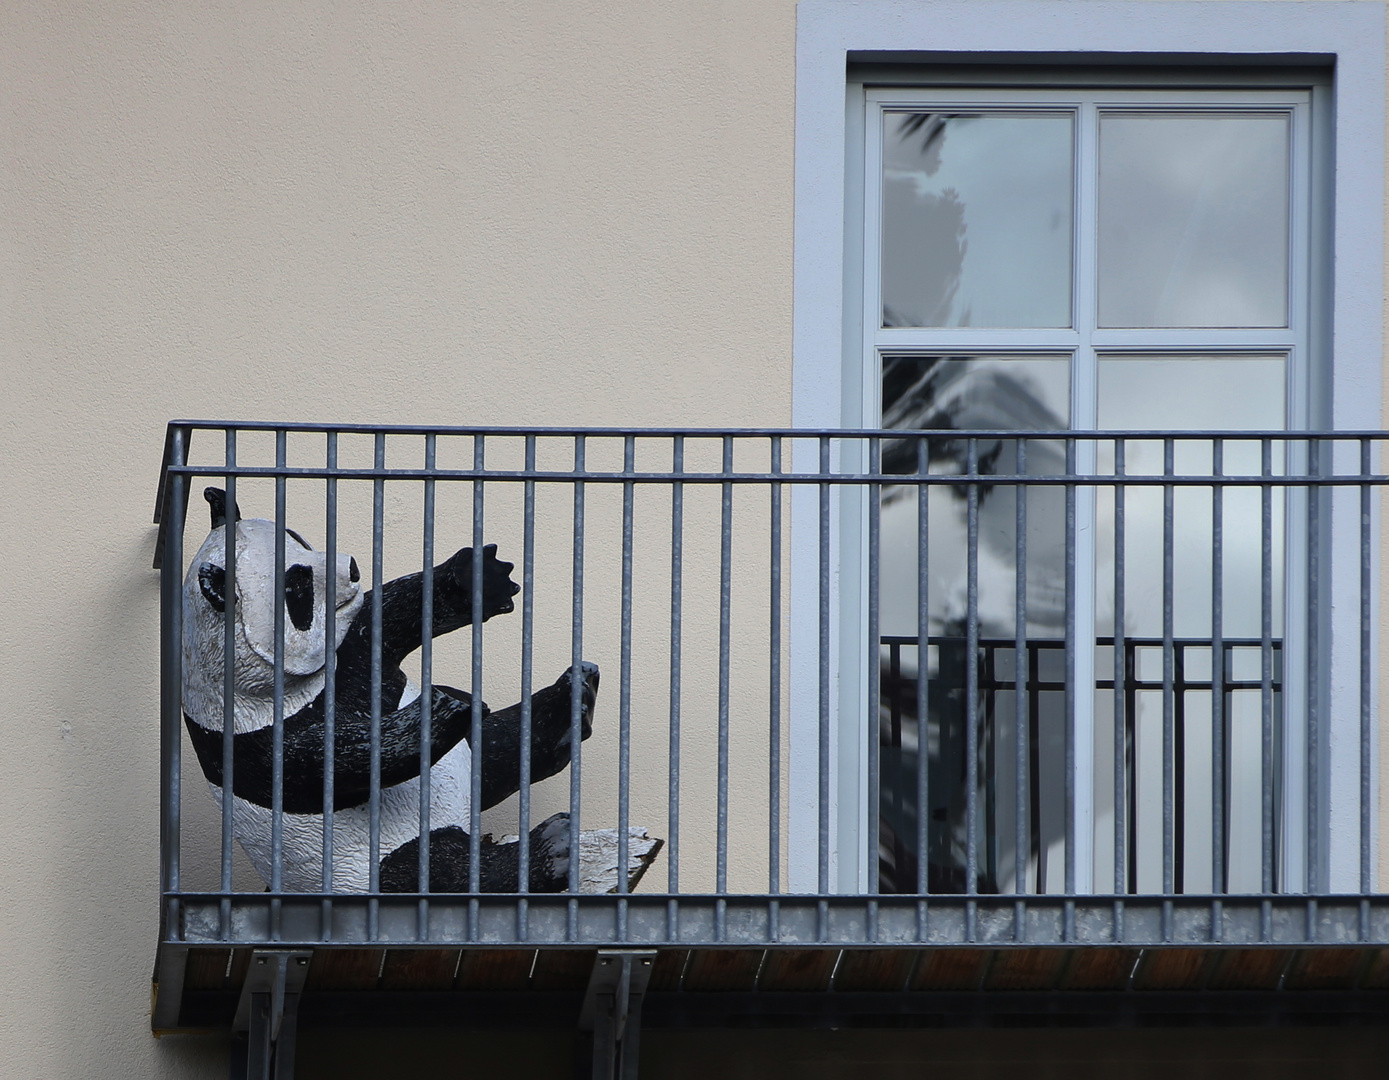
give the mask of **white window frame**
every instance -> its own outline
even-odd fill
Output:
[[[1334,93],[1323,95],[1328,156],[1334,156],[1334,178],[1312,200],[1325,200],[1332,228],[1319,247],[1329,252],[1326,295],[1314,297],[1309,326],[1326,341],[1325,401],[1307,403],[1308,424],[1352,431],[1379,428],[1384,278],[1385,9],[1381,3],[1332,0],[1090,0],[1084,3],[1049,0],[802,0],[798,8],[793,346],[793,424],[803,428],[860,427],[875,400],[865,393],[861,214],[864,170],[863,93],[848,81],[849,64],[872,59],[939,71],[961,62],[1019,65],[1149,67],[1159,64],[1229,70],[1237,83],[1240,65],[1334,66]],[[1359,753],[1357,648],[1336,648],[1337,641],[1358,642],[1357,604],[1333,601],[1360,595],[1354,514],[1332,513],[1327,660],[1329,676],[1325,826],[1327,864],[1314,887],[1343,893],[1359,889]],[[864,892],[869,881],[862,674],[850,659],[863,639],[854,581],[842,582],[837,568],[856,565],[854,529],[845,528],[834,537],[831,609],[833,738],[830,759],[831,891]],[[816,891],[818,874],[818,612],[816,596],[818,521],[814,490],[801,488],[793,502],[789,884],[796,891]],[[796,469],[813,469],[817,463],[798,459]]]

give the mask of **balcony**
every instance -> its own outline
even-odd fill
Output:
[[[594,1031],[596,1072],[634,1074],[640,1024],[1112,1022],[1381,1015],[1389,982],[1389,897],[1376,893],[1378,777],[1378,433],[1169,433],[550,430],[238,424],[172,422],[159,484],[155,565],[162,573],[162,899],[152,1023],[157,1031],[235,1029],[246,1075],[290,1075],[295,1024],[582,1024]],[[467,745],[463,786],[441,796],[438,761]],[[545,821],[559,844],[582,853],[544,880]],[[494,544],[510,569],[453,553]],[[211,532],[190,502],[208,487]],[[466,815],[439,828],[447,795]],[[596,663],[602,683],[561,675]]]

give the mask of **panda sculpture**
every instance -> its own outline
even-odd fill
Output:
[[[226,492],[208,487],[212,530],[192,561],[184,582],[183,711],[194,752],[220,808],[223,799],[224,623],[227,602],[234,603],[233,832],[263,881],[271,882],[274,651],[276,605],[285,606],[283,658],[282,886],[285,891],[321,891],[322,873],[327,574],[335,578],[334,892],[367,892],[371,872],[369,822],[372,636],[371,593],[364,591],[355,559],[341,554],[333,567],[295,531],[285,529],[284,596],[274,597],[276,524],[262,519],[243,520],[235,505],[235,597],[226,595]],[[400,662],[422,644],[423,575],[417,572],[382,584],[379,866],[382,892],[418,890],[421,692],[400,669]],[[430,890],[447,893],[468,890],[471,777],[471,696],[462,690],[431,685]],[[472,611],[472,548],[461,549],[434,570],[433,635],[437,636],[511,610],[519,586],[509,579],[513,565],[497,559],[495,544],[483,548],[482,611]],[[570,761],[572,668],[532,697],[531,780],[536,782],[562,771]],[[519,789],[520,704],[493,713],[483,705],[482,809],[496,805]],[[549,893],[567,888],[569,868],[569,816],[561,812],[531,831],[529,890]],[[480,886],[485,891],[517,890],[518,843],[481,842]],[[583,739],[588,739],[599,680],[598,667],[585,663],[580,668]]]

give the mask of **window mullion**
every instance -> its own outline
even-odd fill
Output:
[[[1095,573],[1096,501],[1095,488],[1077,488],[1075,503],[1075,573],[1071,602],[1073,613],[1073,650],[1069,659],[1072,684],[1073,806],[1074,835],[1067,840],[1075,845],[1074,858],[1068,860],[1068,877],[1075,892],[1082,894],[1094,892],[1094,789]],[[1073,262],[1073,318],[1078,342],[1072,361],[1072,427],[1079,430],[1093,429],[1096,424],[1097,370],[1092,338],[1096,320],[1098,177],[1098,111],[1093,99],[1086,99],[1076,112],[1075,223]],[[1096,465],[1094,443],[1077,444],[1076,467],[1078,474],[1094,473]]]

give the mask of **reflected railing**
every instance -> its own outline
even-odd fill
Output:
[[[1061,805],[1067,659],[1064,641],[1027,640],[1020,679],[1013,640],[980,639],[976,686],[979,699],[980,834],[985,837],[975,890],[981,893],[1045,893],[1059,863],[1054,854],[1062,841]],[[965,893],[963,783],[965,773],[962,702],[965,638],[931,637],[927,680],[935,687],[928,726],[930,804],[924,889],[920,863],[918,757],[921,738],[917,714],[916,637],[881,638],[879,889],[885,893]],[[1249,778],[1231,773],[1247,756],[1248,728],[1259,721],[1259,639],[1224,639],[1220,669],[1212,668],[1213,643],[1208,639],[1173,639],[1172,860],[1175,892],[1231,892],[1231,853],[1259,844],[1257,815],[1230,814]],[[1113,731],[1122,765],[1120,784],[1109,790],[1108,814],[1118,822],[1114,850],[1115,892],[1161,892],[1163,863],[1162,772],[1163,641],[1159,638],[1121,639],[1123,678],[1117,685],[1112,677],[1095,680],[1097,713],[1123,700]],[[1187,832],[1215,869],[1189,887]],[[1274,639],[1272,692],[1275,722],[1281,719],[1283,641]],[[1114,638],[1098,638],[1096,669],[1113,671]],[[1240,883],[1237,864],[1234,891],[1257,892],[1257,882]],[[1019,695],[1027,729],[1018,737]],[[1122,790],[1119,814],[1114,814],[1113,794]]]

